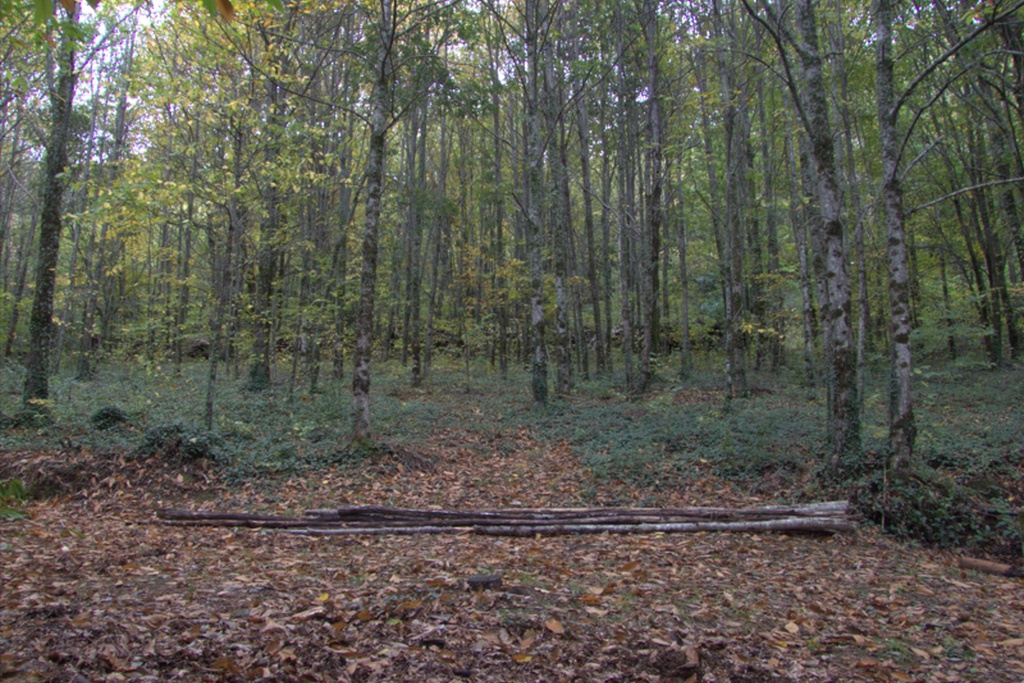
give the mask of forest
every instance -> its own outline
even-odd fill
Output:
[[[1015,579],[966,573],[958,553],[1018,564],[1024,552],[1024,424],[1021,420],[1024,300],[1024,0],[610,0],[214,0],[150,3],[0,0],[0,565],[0,678],[35,680],[452,680],[856,680],[1017,681],[1024,672],[1021,610],[1002,611]],[[797,533],[561,536],[508,541],[451,536],[320,540],[241,528],[187,528],[168,508],[279,516],[344,505],[478,511],[577,507],[610,516],[723,504],[758,516],[764,507],[826,500],[850,501],[842,532],[812,541]],[[869,570],[844,574],[848,589],[811,570],[854,558]],[[461,590],[468,574],[499,578],[479,592]]]

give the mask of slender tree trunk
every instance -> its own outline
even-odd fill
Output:
[[[746,111],[746,91],[739,81],[738,71],[731,55],[723,48],[719,55],[719,63],[722,98],[726,104],[723,116],[726,156],[725,219],[722,228],[724,232],[718,240],[724,285],[725,323],[726,401],[746,397],[748,392],[746,378],[746,345],[742,326],[745,320],[746,308],[744,304],[744,251],[743,230],[750,208],[748,204],[749,118]]]
[[[370,103],[370,137],[366,168],[367,197],[364,216],[359,299],[356,318],[355,343],[353,354],[352,406],[352,441],[359,442],[372,438],[369,396],[371,379],[371,368],[379,234],[379,225],[385,168],[386,133],[388,128],[388,106],[392,84],[392,74],[389,66],[394,37],[393,12],[393,0],[380,0],[378,47],[374,65],[374,79]]]
[[[807,218],[809,207],[802,208],[805,200],[800,188],[802,184],[797,166],[793,124],[787,127],[785,139],[787,165],[790,170],[790,223],[793,228],[794,243],[797,249],[797,259],[800,266],[800,285],[801,317],[803,337],[804,383],[810,393],[816,385],[814,375],[814,303],[811,298],[811,272],[807,251]]]
[[[435,316],[439,306],[440,289],[442,285],[441,273],[444,245],[449,242],[449,219],[446,211],[441,211],[435,217],[432,223],[429,239],[432,244],[429,248],[432,254],[431,265],[430,288],[427,305],[427,318],[424,344],[425,346],[423,375],[427,376],[431,370],[434,347]],[[439,168],[436,191],[439,196],[446,196],[449,164],[449,151],[447,117],[442,114],[439,124]]]
[[[531,385],[534,404],[545,405],[548,398],[547,358],[545,348],[544,280],[543,275],[541,209],[544,144],[539,131],[539,110],[540,99],[541,37],[547,32],[541,24],[542,18],[541,0],[526,0],[526,17],[527,90],[525,102],[526,112],[526,210],[527,252],[530,276],[530,317],[532,333]]]
[[[8,328],[8,333],[4,348],[4,358],[10,358],[14,352],[14,345],[18,335],[18,327],[20,319],[21,304],[25,296],[31,252],[37,231],[36,227],[40,217],[34,211],[23,231],[21,242],[17,252],[21,256],[16,275],[13,295],[11,299],[11,313]]]
[[[550,156],[551,181],[555,188],[552,197],[550,215],[555,304],[553,325],[556,368],[555,392],[561,397],[569,394],[572,388],[572,357],[569,300],[569,274],[571,220],[568,166],[568,143],[563,119],[558,115],[565,106],[563,86],[556,74],[555,56],[552,43],[548,40],[542,48],[544,80],[545,125],[554,148]]]
[[[843,126],[843,146],[846,184],[849,194],[854,223],[854,249],[857,265],[858,300],[856,345],[857,387],[858,396],[863,396],[867,344],[869,333],[870,310],[868,294],[868,275],[865,250],[864,219],[854,154],[853,114],[851,110],[851,97],[845,47],[845,29],[843,25],[842,2],[835,0],[836,23],[833,50],[836,56],[836,78],[838,82],[839,92],[837,97],[839,118]]]
[[[211,341],[205,404],[204,423],[208,431],[213,428],[219,364],[228,359],[228,345],[224,329],[231,326],[227,319],[230,314],[234,289],[234,248],[243,228],[238,189],[242,187],[244,170],[243,165],[244,133],[239,124],[233,120],[231,143],[233,155],[233,191],[227,202],[227,224],[222,248],[218,243],[213,224],[207,224],[207,237],[211,260],[211,284],[215,300],[211,307],[209,321]],[[226,163],[226,159],[221,158],[221,164]]]
[[[647,123],[649,138],[647,142],[648,188],[645,205],[646,213],[644,242],[640,250],[641,304],[643,331],[637,393],[644,393],[649,389],[652,379],[651,357],[659,345],[660,321],[658,304],[660,244],[663,216],[663,134],[660,85],[661,79],[659,40],[659,0],[643,0],[643,28],[647,44],[646,64],[647,68]]]
[[[277,243],[281,217],[280,204],[280,192],[277,181],[273,176],[278,156],[278,141],[269,141],[264,151],[264,165],[270,177],[263,178],[262,196],[265,214],[260,224],[260,239],[258,248],[252,354],[250,359],[247,389],[254,391],[262,391],[268,389],[271,383],[271,364],[274,315],[272,309],[280,250]],[[270,113],[268,124],[270,135],[277,135],[281,128],[282,117],[280,88],[275,80],[267,80],[267,108]]]
[[[601,239],[601,265],[602,291],[604,310],[604,338],[606,345],[606,370],[610,375],[614,366],[612,348],[612,305],[613,297],[612,280],[611,205],[612,199],[612,174],[611,153],[601,154],[601,212],[600,217]],[[603,149],[608,150],[613,148],[611,127],[604,124],[606,120],[607,103],[602,101],[601,114],[599,119]]]
[[[952,314],[952,308],[947,273],[945,248],[941,248],[938,255],[942,290],[944,321],[947,331],[947,346],[950,361],[956,361],[958,356],[956,340],[954,332],[954,324]]]
[[[1002,246],[998,246],[1001,266],[997,274],[998,292],[1006,323],[1011,360],[1016,360],[1021,356],[1022,348],[1021,332],[1017,323],[1017,316],[1006,280],[1007,255]],[[1010,169],[1010,146],[1002,123],[990,120],[989,123],[992,155],[994,159],[994,166],[1000,179],[1010,179],[1012,175]],[[1011,243],[1014,237],[1021,233],[1021,223],[1017,207],[1014,187],[1008,184],[997,190],[999,210]]]
[[[586,98],[577,96],[576,118],[579,141],[580,171],[581,169],[584,218],[584,236],[586,244],[587,274],[591,307],[594,321],[594,342],[596,369],[597,375],[603,375],[607,372],[606,353],[606,341],[602,324],[601,299],[601,285],[598,275],[595,239],[595,223],[593,205],[594,189],[592,177],[589,120]]]

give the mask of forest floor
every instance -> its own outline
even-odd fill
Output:
[[[300,515],[304,509],[356,504],[465,509],[615,504],[747,506],[771,502],[714,476],[693,477],[686,487],[643,488],[591,474],[568,444],[540,442],[527,430],[505,432],[499,442],[466,429],[438,427],[413,451],[400,449],[359,468],[335,468],[231,486],[202,461],[185,465],[96,454],[87,448],[48,453],[0,449],[7,472],[46,473],[61,480],[64,493],[23,503],[24,520],[0,520],[0,679],[24,681],[654,681],[758,683],[773,681],[971,681],[991,683],[1024,681],[1024,593],[1019,580],[961,571],[955,555],[896,541],[865,524],[853,533],[815,536],[776,534],[585,535],[519,539],[462,534],[364,537],[301,537],[262,529],[167,527],[155,518],[158,509],[225,510]],[[502,573],[501,586],[477,592],[465,589],[468,576]]]

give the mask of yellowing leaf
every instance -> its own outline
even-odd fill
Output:
[[[215,0],[218,12],[223,19],[227,21],[234,20],[235,12],[233,5],[230,0]]]
[[[519,663],[527,663],[532,661],[532,656],[528,654],[524,653],[518,653],[511,656],[513,660]]]

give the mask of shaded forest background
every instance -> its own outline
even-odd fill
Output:
[[[205,359],[205,428],[227,419],[215,410],[225,374],[257,393],[284,384],[289,397],[318,395],[331,381],[352,380],[351,439],[371,439],[370,361],[400,363],[414,389],[451,361],[521,382],[539,406],[593,378],[609,382],[624,396],[643,397],[657,380],[713,370],[722,376],[726,403],[750,395],[752,371],[772,373],[823,397],[824,471],[858,476],[868,467],[911,464],[916,433],[910,377],[936,364],[961,370],[998,369],[1018,359],[1024,290],[1023,157],[1019,144],[1024,115],[1024,18],[1020,3],[707,2],[425,2],[386,0],[272,6],[218,3],[221,19],[196,6],[130,7],[112,3],[34,19],[5,4],[0,57],[0,334],[7,368],[25,368],[23,408],[43,411],[52,403],[47,378],[61,372],[88,381],[103,364],[136,363],[147,369]],[[865,456],[861,423],[867,372],[888,367],[888,459]]]

